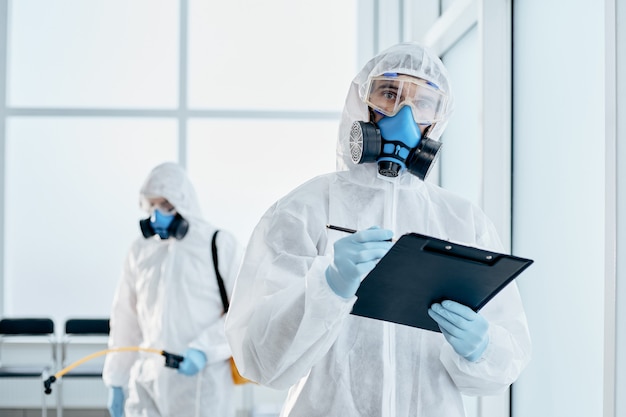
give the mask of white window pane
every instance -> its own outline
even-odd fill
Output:
[[[50,107],[123,107],[138,108],[173,107],[177,106],[179,2],[162,0],[54,0],[19,0],[10,3],[8,105],[13,106]]]
[[[132,240],[139,235],[138,220],[144,215],[138,208],[138,194],[140,186],[152,167],[163,160],[177,160],[177,124],[172,120],[84,119],[15,118],[8,121],[6,152],[5,247],[5,313],[15,315],[53,315],[57,323],[71,315],[105,315],[109,313],[115,286],[120,274],[123,260]]]
[[[244,0],[222,1],[190,0],[189,103],[192,108],[320,110],[341,110],[349,84],[356,71],[357,0],[344,1],[324,0],[305,2],[286,0],[270,0],[264,1]]]
[[[444,56],[443,60],[448,70],[456,107],[442,138],[441,163],[441,185],[446,188],[469,199],[480,206],[482,185],[482,142],[480,126],[480,118],[482,113],[481,104],[478,39],[478,32],[475,26]]]
[[[317,175],[335,170],[338,121],[316,121],[240,120],[235,123],[231,120],[194,120],[189,123],[188,159],[189,173],[197,187],[200,200],[208,220],[217,226],[228,229],[235,234],[242,244],[246,245],[252,231],[265,211],[278,199],[302,183]]]

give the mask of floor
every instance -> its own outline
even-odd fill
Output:
[[[110,417],[108,410],[92,409],[69,409],[63,411],[63,417]],[[0,408],[0,417],[41,417],[42,413],[40,409],[16,409]],[[56,417],[56,409],[48,409],[47,413],[47,417]],[[249,413],[239,410],[237,413],[236,417],[248,417]],[[279,414],[255,414],[255,416],[262,417],[277,417]]]
[[[63,417],[110,417],[108,410],[102,409],[69,409],[63,411]],[[0,409],[0,417],[41,417],[42,413],[41,409]],[[56,417],[57,414],[55,409],[48,409],[47,413],[47,417]]]

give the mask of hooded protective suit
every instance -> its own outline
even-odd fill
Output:
[[[164,357],[155,354],[126,352],[107,355],[102,378],[107,386],[129,387],[124,416],[234,416],[232,397],[233,384],[228,360],[231,352],[224,334],[224,314],[212,259],[211,240],[216,228],[204,220],[192,185],[182,168],[174,163],[163,163],[152,170],[140,191],[141,206],[148,209],[147,199],[153,197],[165,197],[189,224],[189,231],[182,240],[138,237],[134,242],[127,257],[114,299],[111,315],[109,347],[142,346],[181,354],[189,347],[201,350],[207,357],[207,366],[194,376],[181,375],[174,369],[164,367]],[[219,266],[229,297],[241,259],[242,250],[232,235],[222,229],[217,236]]]
[[[479,361],[471,362],[459,356],[439,333],[357,316],[349,314],[357,297],[346,299],[334,294],[325,278],[325,271],[333,259],[333,242],[347,235],[324,227],[328,223],[359,230],[375,225],[392,230],[396,237],[411,231],[495,251],[503,249],[494,227],[479,208],[454,194],[405,172],[394,179],[378,175],[376,163],[353,165],[349,152],[349,131],[353,121],[369,119],[368,111],[359,94],[369,76],[390,72],[412,75],[430,81],[449,93],[450,89],[442,62],[417,44],[400,44],[383,52],[368,63],[352,82],[343,113],[338,141],[338,171],[316,177],[297,188],[270,207],[253,231],[235,287],[233,302],[226,321],[226,333],[241,373],[248,378],[278,389],[291,387],[281,417],[349,416],[464,416],[461,394],[485,395],[502,393],[516,379],[529,360],[530,342],[525,315],[516,284],[510,284],[480,311],[489,322],[489,344]],[[440,123],[429,135],[436,138],[444,127]]]

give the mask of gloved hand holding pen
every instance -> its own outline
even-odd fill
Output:
[[[374,267],[379,260],[386,254],[393,244],[390,240],[394,233],[390,230],[372,226],[371,228],[357,232],[336,241],[334,245],[334,257],[333,261],[326,271],[326,278],[329,285],[336,294],[344,298],[349,298],[354,296],[362,280]]]
[[[489,342],[488,330],[489,324],[485,318],[468,307],[459,303],[450,300],[446,300],[441,303],[434,303],[428,311],[429,316],[438,324],[441,331],[445,338],[459,355],[472,362],[477,361],[483,354]]]

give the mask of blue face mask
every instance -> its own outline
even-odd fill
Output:
[[[378,122],[382,138],[382,148],[378,158],[379,170],[382,175],[391,176],[397,176],[398,171],[402,169],[406,169],[406,162],[411,150],[415,148],[420,141],[422,136],[418,125],[415,123],[410,106],[404,106],[397,114],[391,117],[385,117]]]
[[[163,214],[159,209],[155,209],[150,219],[150,224],[156,233],[163,239],[169,239],[169,227],[176,216],[173,214]]]
[[[357,121],[353,123],[350,135],[350,146],[352,161],[357,164],[377,161],[379,173],[384,176],[395,177],[404,169],[417,176],[423,180],[429,172],[441,145],[438,141],[423,137],[419,126],[414,120],[410,106],[405,106],[392,117],[383,117],[377,124]]]
[[[157,207],[152,208],[150,217],[140,220],[139,223],[142,234],[146,239],[158,234],[162,240],[173,238],[179,240],[183,239],[187,233],[189,228],[189,223],[180,214],[176,212],[174,208],[170,205],[169,212],[163,212]]]

